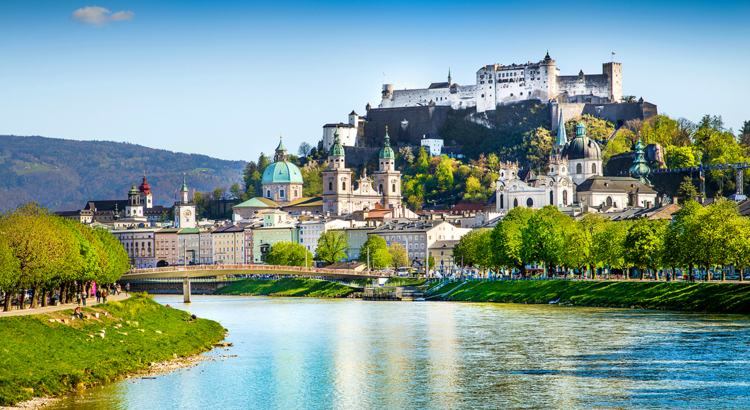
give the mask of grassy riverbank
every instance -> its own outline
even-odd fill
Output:
[[[171,359],[175,356],[187,356],[210,350],[213,344],[223,339],[225,331],[219,323],[204,319],[185,321],[189,317],[186,312],[161,306],[147,296],[135,295],[126,301],[97,305],[82,309],[84,313],[100,312],[100,318],[74,320],[69,323],[50,322],[51,319],[70,319],[73,310],[58,311],[48,314],[0,318],[0,405],[9,405],[38,396],[55,395],[113,380],[120,376],[148,368],[150,363]]]
[[[750,314],[750,284],[730,283],[693,283],[633,281],[610,282],[602,281],[551,281],[483,282],[469,282],[447,295],[445,299],[457,301],[534,303],[547,303],[558,300],[560,304],[617,307],[636,307],[643,308],[705,312]],[[444,294],[443,289],[439,289],[435,294]]]
[[[289,278],[275,280],[268,280],[248,279],[236,282],[217,290],[214,294],[229,295],[256,295],[310,297],[345,297],[357,290],[351,287],[331,282],[311,279]]]

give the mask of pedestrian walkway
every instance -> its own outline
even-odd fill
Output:
[[[70,303],[66,304],[60,304],[56,306],[39,307],[34,309],[28,308],[22,310],[18,309],[6,312],[0,311],[0,318],[5,317],[27,315],[43,314],[68,309],[75,309],[79,305],[76,303]],[[125,300],[131,296],[123,291],[120,295],[111,295],[107,297],[108,302],[111,301],[118,301]],[[87,307],[93,307],[96,303],[96,297],[87,298]],[[82,304],[81,307],[85,307]]]

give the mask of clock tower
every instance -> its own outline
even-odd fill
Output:
[[[189,201],[189,193],[184,176],[183,178],[183,183],[180,192],[180,199],[175,203],[174,208],[175,228],[196,228],[197,224],[196,207],[194,203]]]

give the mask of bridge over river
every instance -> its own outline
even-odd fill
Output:
[[[172,266],[155,268],[135,269],[130,271],[124,275],[121,280],[125,282],[137,279],[178,278],[190,278],[223,277],[237,275],[270,275],[324,277],[335,277],[353,279],[363,279],[384,278],[389,276],[381,272],[364,271],[358,272],[353,270],[287,266],[255,264],[241,264],[236,265],[205,265],[183,266]]]

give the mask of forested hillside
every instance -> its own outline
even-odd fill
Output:
[[[126,199],[128,191],[133,182],[140,184],[144,170],[156,205],[171,205],[185,173],[189,189],[199,191],[207,191],[241,181],[241,174],[245,165],[244,161],[226,161],[202,155],[177,153],[165,150],[154,149],[132,144],[103,141],[77,141],[31,136],[27,137],[0,135],[0,212],[25,202],[34,201],[53,210],[73,210],[82,208],[87,200],[101,199]]]

